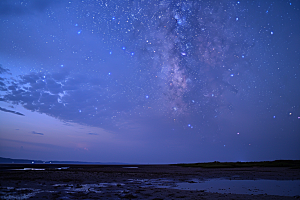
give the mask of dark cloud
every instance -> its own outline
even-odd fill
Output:
[[[5,82],[7,79],[5,78],[0,77],[0,91],[7,91],[7,86]],[[0,65],[0,74],[10,74],[11,76],[10,70],[8,69],[3,68],[1,64]]]
[[[1,64],[0,65],[0,74],[6,74],[4,73],[11,74],[9,69],[7,69],[3,68]],[[4,80],[2,77],[0,80]]]
[[[32,131],[32,134],[43,135],[45,135],[43,133],[39,133],[34,131]]]
[[[90,135],[98,135],[100,134],[94,133],[87,133]]]
[[[65,80],[70,73],[70,72],[66,70],[63,70],[59,72],[55,72],[51,74],[51,76],[54,80],[58,81],[62,81]]]
[[[89,78],[88,76],[80,75],[67,76],[62,71],[62,74],[54,73],[55,80],[52,74],[33,73],[26,75],[20,76],[18,81],[16,81],[9,87],[9,92],[4,97],[5,101],[22,104],[28,110],[40,112],[67,122],[74,122],[94,126],[103,127],[103,126],[107,127],[111,126],[110,129],[113,129],[114,115],[118,112],[128,111],[135,106],[131,103],[125,103],[129,100],[119,92],[116,87],[109,87],[106,85],[101,85],[95,84],[95,78]],[[56,77],[61,77],[59,82]],[[105,82],[105,80],[100,81],[99,82]]]
[[[61,3],[61,1],[57,0],[34,0],[30,1],[16,0],[1,0],[0,3],[0,15],[17,15],[32,14],[35,12],[42,12],[46,10],[47,8],[56,4]]]
[[[4,112],[8,112],[11,113],[22,116],[26,116],[25,115],[19,112],[14,111],[10,110],[0,107],[0,110]]]

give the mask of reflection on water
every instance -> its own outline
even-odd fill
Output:
[[[43,168],[24,168],[22,169],[9,169],[12,170],[31,170],[35,171],[46,170]]]
[[[188,190],[196,190],[210,192],[240,194],[251,194],[256,195],[261,194],[287,196],[295,196],[300,195],[300,180],[279,180],[281,181],[273,180],[237,180],[213,179],[202,181],[195,179],[188,182],[181,182],[179,183],[174,180],[161,178],[163,179],[128,179],[121,182],[116,182],[108,183],[104,182],[100,183],[90,184],[59,183],[51,185],[41,184],[31,184],[24,186],[27,188],[7,187],[0,187],[0,196],[5,199],[26,199],[35,197],[42,194],[46,196],[54,194],[54,198],[72,199],[75,197],[82,195],[91,195],[95,197],[100,194],[116,194],[118,197],[123,198],[127,197],[130,191],[137,188],[150,188],[148,187]],[[137,198],[137,194],[131,193],[130,194],[132,198]]]
[[[63,189],[68,193],[84,192],[86,193],[90,192],[101,193],[101,189],[105,187],[113,186],[117,186],[118,183],[100,183],[96,184],[79,184],[75,185],[71,184],[57,184],[53,185],[57,190],[57,188],[61,188]],[[124,185],[123,183],[122,185]]]
[[[122,167],[122,168],[135,169],[139,167],[137,167]]]
[[[300,195],[300,180],[237,180],[215,179],[211,179],[205,181],[197,182],[191,181],[189,182],[177,183],[177,189],[198,190],[204,190],[207,192],[229,193],[242,194],[255,194],[253,195],[260,194],[276,195],[287,196],[293,196]]]
[[[41,193],[58,193],[62,194],[64,199],[69,199],[70,196],[67,195],[71,194],[82,193],[86,194],[91,193],[100,193],[105,192],[104,188],[108,188],[109,191],[111,189],[109,188],[125,186],[124,185],[126,184],[120,183],[99,183],[95,184],[57,184],[51,185],[55,188],[48,189],[44,189],[26,188],[4,187],[0,187],[0,195],[1,195],[0,199],[26,199],[34,197],[36,194]],[[124,191],[118,190],[119,193],[122,193]]]
[[[30,171],[34,170],[32,171],[46,170],[45,168],[22,168],[20,169],[7,169],[10,170],[32,170]],[[61,170],[65,170],[69,168],[70,167],[60,167],[58,168],[54,168],[52,169]]]
[[[5,188],[0,188],[1,199],[8,199],[6,200],[14,199],[18,199],[22,200],[23,199],[27,199],[33,197],[42,190],[38,189],[28,188],[21,188],[7,187],[3,187]]]

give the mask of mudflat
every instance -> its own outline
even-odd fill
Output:
[[[229,168],[212,168],[190,167],[167,165],[78,165],[24,164],[2,164],[0,172],[0,195],[2,199],[149,199],[153,200],[166,199],[300,199],[298,195],[290,196],[286,196],[263,194],[258,194],[254,191],[250,191],[246,194],[239,194],[219,192],[210,192],[207,190],[200,190],[178,189],[177,184],[184,182],[193,184],[195,180],[221,179],[236,180],[258,180],[262,179],[271,180],[300,180],[300,168],[278,167],[251,167]]]

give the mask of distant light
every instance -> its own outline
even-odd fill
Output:
[[[239,4],[240,4],[240,1],[236,2]]]
[[[235,75],[233,74],[229,75],[232,77]]]
[[[132,52],[131,54],[133,57],[134,53],[134,52]]]
[[[112,20],[115,20],[115,17],[112,17]]]
[[[293,115],[292,114],[292,112],[289,112],[289,116]]]
[[[238,19],[240,18],[236,18],[236,21],[240,20]]]
[[[64,67],[64,65],[61,65],[61,67]]]
[[[225,144],[224,147],[226,146]]]
[[[241,134],[239,133],[238,131],[237,135]]]
[[[110,71],[108,74],[109,75],[111,75]]]
[[[275,32],[271,31],[271,35],[273,35],[273,33]]]
[[[193,128],[193,126],[190,127]]]
[[[276,117],[277,116],[273,116],[274,120]]]
[[[83,111],[79,110],[77,110],[81,113]]]
[[[122,47],[123,50],[125,50],[125,47]]]
[[[297,118],[300,119],[300,116]]]
[[[75,26],[78,26],[78,24],[75,24]]]
[[[184,52],[181,53],[183,57],[184,56],[187,54]]]
[[[110,51],[109,54],[112,54],[112,51]]]
[[[289,3],[289,5],[292,5],[292,3]]]
[[[144,97],[147,99],[150,97],[147,95]]]
[[[210,95],[213,97],[214,97],[214,94]]]
[[[188,124],[189,128],[191,125],[192,124]]]
[[[244,58],[244,55],[242,55],[242,58]]]
[[[192,104],[193,103],[196,101],[192,100]]]
[[[79,36],[80,33],[81,35],[82,30],[80,30],[77,32]]]

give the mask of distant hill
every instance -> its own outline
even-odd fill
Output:
[[[20,159],[16,159],[6,158],[0,157],[0,163],[3,164],[12,164],[10,163],[25,164],[39,163],[43,163],[43,161],[39,160],[34,160]]]
[[[109,162],[90,162],[72,161],[48,161],[36,160],[22,159],[18,159],[6,158],[0,157],[0,164],[35,164],[91,164],[108,165],[106,164],[112,165],[116,165],[125,164],[127,163]]]

